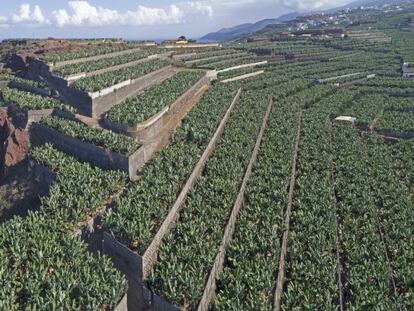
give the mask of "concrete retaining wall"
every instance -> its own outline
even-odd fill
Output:
[[[204,58],[206,58],[210,56],[219,56],[228,54],[228,50],[224,50],[214,50],[206,52],[197,53],[197,52],[192,53],[184,54],[173,55],[173,59],[178,60],[184,59],[193,56],[197,56],[201,57],[199,58],[200,60],[202,56]],[[235,51],[234,49],[233,52]]]
[[[49,191],[49,190],[53,185],[56,181],[56,176],[48,169],[44,166],[40,164],[36,161],[30,158],[29,163],[28,173],[35,177],[40,184],[42,189],[42,191],[38,194],[41,196],[46,195]]]
[[[218,73],[225,72],[233,70],[245,68],[258,66],[263,65],[265,65],[269,62],[265,61],[261,61],[263,62],[250,63],[236,66],[232,67],[231,67],[217,71]]]
[[[144,90],[152,85],[160,83],[176,74],[177,70],[171,66],[167,66],[149,74],[131,81],[131,84],[126,86],[111,93],[99,97],[92,100],[92,112],[91,117],[97,117],[108,111],[113,107],[121,103],[129,97],[135,96]]]
[[[178,218],[187,196],[190,190],[196,181],[201,175],[207,162],[220,140],[232,111],[239,100],[241,95],[241,90],[240,88],[220,123],[213,136],[200,159],[177,198],[177,199],[163,223],[156,234],[153,240],[146,251],[143,256],[143,278],[146,279],[149,273],[156,261],[160,245],[163,238],[171,229]]]
[[[50,89],[46,89],[34,87],[29,85],[14,81],[10,81],[8,84],[9,87],[18,89],[24,91],[36,94],[43,96],[47,96],[45,97],[51,96],[51,91]]]
[[[136,52],[142,51],[142,48],[133,48],[135,49],[130,49],[122,51],[109,53],[105,54],[88,57],[73,59],[74,60],[61,61],[49,64],[52,65],[50,66],[56,68],[61,67],[66,65],[82,63],[84,62],[97,60],[119,56],[128,54]]]
[[[414,93],[390,93],[389,96],[394,97],[414,97]]]
[[[150,61],[156,59],[166,59],[171,55],[171,51],[166,53],[158,54],[151,55],[147,57],[141,59],[126,63],[113,66],[93,71],[87,72],[78,73],[76,74],[64,77],[63,78],[69,82],[69,84],[73,83],[75,81],[84,77],[88,77],[93,76],[100,74],[117,70],[128,67],[133,66]]]
[[[162,238],[171,228],[175,219],[176,219],[190,189],[202,172],[210,156],[214,150],[216,145],[220,139],[231,113],[239,100],[241,94],[241,90],[239,90],[221,121],[219,125],[200,159],[186,183],[182,189],[175,203],[166,219],[157,233],[153,241],[143,256],[129,249],[129,247],[119,241],[109,233],[104,233],[103,248],[103,252],[111,258],[117,268],[126,275],[129,280],[135,283],[141,284],[156,261],[158,251]],[[147,294],[146,296],[150,304],[152,299],[149,292],[144,290]]]
[[[414,139],[414,131],[401,132],[389,130],[376,130],[378,129],[374,130],[381,135],[392,138],[407,140]]]
[[[261,71],[257,71],[252,73],[246,74],[239,76],[227,79],[220,81],[223,83],[227,83],[236,81],[246,79],[248,78],[257,76],[264,73],[266,71],[262,70]]]
[[[75,116],[67,112],[65,112],[55,108],[49,109],[33,110],[23,109],[16,106],[11,103],[7,103],[8,110],[13,119],[15,126],[26,129],[34,122],[38,122],[44,117],[52,115],[69,119],[74,120]]]
[[[132,180],[137,177],[138,171],[148,160],[148,154],[151,154],[151,145],[143,146],[134,153],[128,157],[113,151],[102,148],[91,143],[85,142],[77,138],[63,134],[53,129],[48,128],[39,123],[35,123],[30,126],[31,140],[37,144],[50,143],[54,145],[58,149],[77,158],[81,161],[109,170],[119,170],[127,172]]]
[[[113,311],[128,311],[128,298],[127,294],[125,294],[119,303],[114,309]]]
[[[197,59],[193,60],[186,61],[185,64],[188,65],[193,65],[193,64],[197,66],[197,63],[211,60],[212,62],[210,63],[214,63],[214,60],[219,59],[218,61],[226,61],[229,59],[237,58],[243,56],[248,55],[248,53],[246,52],[243,52],[239,53],[229,54],[219,55],[207,56],[204,58]],[[210,64],[201,64],[201,66],[207,66]]]
[[[216,281],[223,270],[226,253],[233,236],[238,216],[244,202],[244,193],[253,170],[253,167],[256,162],[259,151],[264,134],[267,127],[272,107],[272,100],[269,104],[263,120],[261,128],[257,137],[255,145],[247,168],[235,202],[223,235],[222,241],[210,274],[202,297],[198,307],[198,311],[208,311],[215,297],[217,285]]]
[[[196,97],[208,87],[211,81],[207,75],[202,78],[184,94],[177,99],[174,103],[169,106],[165,107],[154,116],[143,122],[132,126],[120,124],[111,121],[105,117],[103,118],[102,123],[104,127],[118,133],[121,133],[133,137],[137,137],[142,140],[156,136],[165,126],[168,122],[170,118],[187,105],[191,103],[193,98]]]
[[[171,77],[176,73],[176,69],[171,66],[167,66],[144,76],[130,81],[128,84],[121,88],[117,89],[113,89],[109,92],[105,91],[103,96],[95,96],[93,99],[90,94],[70,87],[68,81],[63,78],[56,75],[51,72],[49,66],[38,60],[33,60],[29,66],[29,70],[32,76],[42,78],[51,86],[58,91],[64,101],[74,107],[83,115],[97,118],[109,109],[125,100],[127,98],[136,95],[151,85],[161,82]]]

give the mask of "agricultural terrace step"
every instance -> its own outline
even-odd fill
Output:
[[[223,270],[226,253],[234,234],[235,228],[239,213],[244,203],[244,200],[246,187],[252,173],[253,167],[255,165],[261,144],[269,119],[272,109],[272,99],[265,114],[261,128],[257,138],[255,146],[252,153],[251,158],[245,173],[237,198],[235,202],[228,222],[226,226],[221,244],[207,282],[202,298],[198,307],[198,311],[208,311],[213,301],[216,294],[217,285],[217,281]]]
[[[229,71],[243,68],[252,67],[263,65],[265,65],[269,62],[267,61],[264,61],[260,62],[252,63],[240,65],[216,71],[219,73],[224,72],[225,72]]]
[[[47,127],[39,123],[35,123],[30,126],[31,140],[37,145],[41,145],[45,143],[52,143],[53,146],[62,151],[77,158],[81,161],[86,162],[104,169],[111,170],[118,170],[127,172],[132,180],[137,177],[138,165],[145,161],[144,160],[146,147],[142,146],[130,156],[123,155],[117,152],[112,151],[81,140],[81,139],[63,134],[56,130]]]
[[[241,56],[247,55],[249,53],[245,52],[241,52],[243,53],[226,54],[222,55],[216,55],[204,58],[186,61],[185,64],[188,65],[196,64],[197,65],[198,63],[212,60],[213,62],[215,59],[219,59],[219,61],[223,60],[227,60],[229,58],[235,58]]]
[[[72,75],[66,76],[61,78],[66,80],[69,84],[70,85],[77,80],[81,79],[81,78],[93,76],[100,74],[117,70],[148,62],[155,59],[163,59],[168,55],[170,55],[168,53],[164,53],[159,55],[158,54],[152,55],[145,58],[130,62],[118,65],[105,68],[93,71],[88,72],[84,72]]]
[[[167,66],[143,76],[133,80],[125,81],[121,87],[121,83],[113,89],[111,88],[100,91],[99,94],[93,92],[92,103],[92,117],[98,117],[108,111],[113,107],[121,103],[128,98],[136,95],[148,88],[154,85],[159,84],[172,77],[177,73],[177,70],[171,66]]]
[[[119,56],[132,53],[137,52],[142,50],[142,48],[132,48],[134,49],[129,49],[122,51],[110,53],[94,56],[75,59],[71,60],[55,62],[56,63],[48,63],[49,66],[54,68],[58,68],[67,65],[72,64],[76,64],[89,61],[98,60],[106,58],[111,58],[117,56]]]
[[[150,86],[161,82],[173,76],[178,71],[170,65],[149,73],[141,77],[131,80],[125,81],[101,91],[93,93],[94,98],[84,91],[69,87],[67,81],[51,73],[49,67],[40,61],[34,60],[29,67],[29,71],[35,76],[41,77],[57,90],[66,102],[77,108],[80,114],[90,117],[97,118],[117,104],[119,104],[129,97],[134,96],[138,94]]]
[[[51,116],[55,116],[70,119],[74,119],[74,115],[70,113],[54,108],[47,109],[33,110],[23,109],[16,106],[9,102],[8,107],[8,111],[13,117],[15,125],[28,130],[32,123],[38,122],[44,117]]]
[[[285,230],[283,238],[280,257],[279,262],[279,270],[277,279],[277,283],[275,291],[274,300],[274,307],[275,311],[281,311],[281,305],[283,292],[283,288],[285,280],[285,268],[288,252],[288,244],[290,225],[290,219],[292,211],[293,199],[294,192],[296,183],[298,154],[299,154],[299,145],[301,132],[302,118],[302,111],[300,111],[298,118],[298,124],[296,136],[295,147],[293,157],[292,165],[291,178],[289,188],[288,206],[287,206],[285,218]]]
[[[184,107],[191,104],[195,98],[200,97],[200,94],[204,92],[210,85],[211,79],[205,75],[194,85],[182,95],[172,104],[163,108],[156,114],[149,119],[133,126],[115,123],[104,116],[102,120],[102,125],[106,128],[118,133],[121,133],[133,137],[137,137],[143,140],[157,136],[160,131],[165,127],[169,120],[173,116]]]
[[[261,71],[257,71],[252,73],[246,74],[239,76],[227,79],[221,81],[221,83],[227,83],[241,80],[257,76],[264,73],[266,71],[262,70]]]
[[[10,81],[7,86],[18,89],[24,91],[47,97],[52,95],[52,93],[50,89],[34,87],[34,86],[29,85],[15,81]]]
[[[222,119],[209,143],[185,184],[166,218],[159,229],[143,256],[131,250],[125,245],[119,242],[108,233],[104,233],[103,250],[109,257],[111,257],[115,265],[131,280],[137,283],[141,283],[147,277],[150,270],[156,262],[158,252],[162,239],[171,229],[176,219],[178,218],[180,210],[183,208],[183,204],[190,190],[202,172],[208,160],[215,148],[223,133],[224,129],[231,114],[241,95],[241,89],[239,89],[231,104]]]
[[[228,52],[231,50],[225,49],[221,50],[214,50],[206,52],[202,52],[200,53],[196,52],[192,53],[184,54],[173,55],[173,59],[179,60],[182,59],[192,58],[194,56],[203,57],[216,56],[228,54]]]

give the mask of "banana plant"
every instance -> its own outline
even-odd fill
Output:
[[[91,143],[121,154],[127,156],[128,156],[135,152],[141,145],[138,139],[132,138],[99,128],[93,128],[82,123],[53,116],[49,116],[42,119],[40,123],[46,127],[53,129],[69,136],[81,139],[83,141]]]
[[[124,102],[110,109],[107,115],[109,120],[121,124],[132,125],[140,123],[148,119],[158,113],[164,108],[169,106],[190,88],[201,78],[204,73],[203,71],[183,71],[178,73],[174,76],[166,80],[159,84],[153,86],[148,89],[142,94],[129,98]]]

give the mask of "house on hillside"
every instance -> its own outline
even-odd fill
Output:
[[[409,78],[414,77],[414,67],[411,67],[409,64],[405,63],[404,62],[402,69],[402,76],[405,78]]]

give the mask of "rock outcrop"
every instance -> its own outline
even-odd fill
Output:
[[[20,129],[15,129],[11,121],[9,120],[8,115],[6,110],[0,109],[0,180],[4,177],[7,172],[7,169],[19,163],[26,158],[29,147],[29,139],[28,134],[24,131]]]

